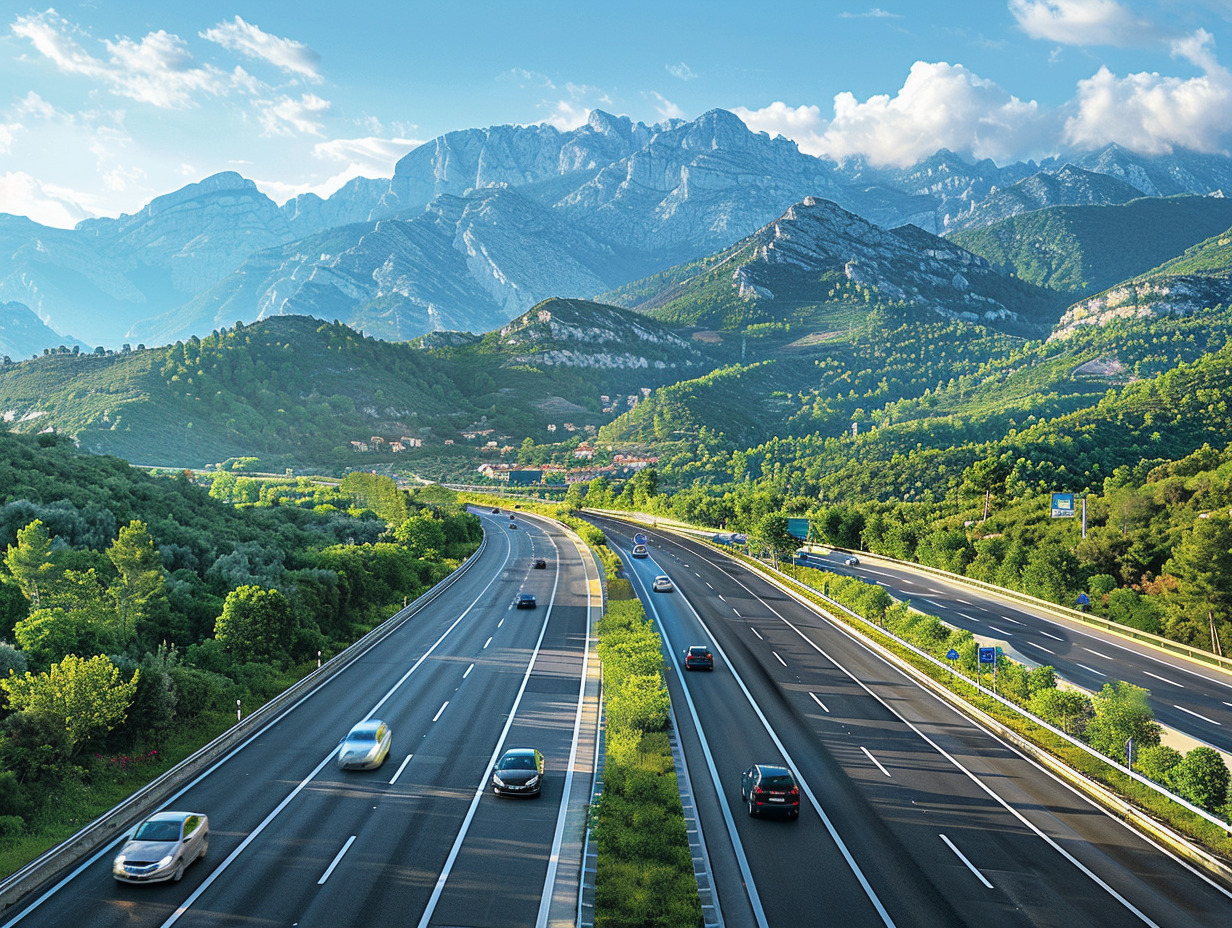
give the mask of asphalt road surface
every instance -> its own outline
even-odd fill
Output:
[[[997,640],[1034,664],[1054,666],[1060,678],[1096,693],[1107,683],[1122,680],[1150,690],[1154,715],[1160,723],[1228,753],[1232,753],[1232,674],[1031,607],[955,584],[923,572],[876,559],[867,559],[852,567],[844,566],[845,554],[835,553],[823,556],[811,555],[806,563],[837,573],[852,575],[881,585],[894,596],[956,627],[967,629],[980,637]]]
[[[623,558],[635,588],[662,628],[671,666],[668,679],[725,926],[973,926],[1225,926],[1232,924],[1232,894],[1115,820],[1039,767],[926,691],[842,630],[725,556],[692,541],[650,531],[650,558],[630,559],[631,533],[645,529],[595,517]],[[787,763],[802,782],[801,815],[797,821],[750,818],[740,799],[740,772],[754,762]],[[711,646],[717,659],[714,672],[683,672],[681,654],[695,643]],[[672,577],[673,593],[649,593],[651,580],[660,573]]]
[[[563,829],[566,787],[574,782],[568,765],[578,732],[589,624],[595,566],[555,525],[519,516],[513,530],[506,514],[483,513],[489,541],[479,560],[458,582],[373,650],[317,688],[194,781],[166,807],[207,813],[212,828],[208,857],[190,866],[181,882],[138,886],[118,884],[111,878],[112,844],[50,890],[5,913],[2,925],[104,928],[139,926],[320,926],[531,926],[545,924]],[[546,757],[545,785],[540,799],[501,799],[487,787],[492,762],[505,747],[537,747]],[[332,760],[335,747],[353,724],[368,716],[384,719],[394,732],[390,757],[377,771],[339,771]],[[537,595],[538,608],[514,610],[514,597],[524,591]],[[532,569],[534,557],[545,557],[548,569]]]

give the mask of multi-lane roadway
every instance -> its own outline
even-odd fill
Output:
[[[1126,681],[1149,690],[1156,719],[1163,724],[1228,753],[1232,753],[1232,675],[1218,670],[1014,600],[1000,598],[894,562],[867,557],[856,566],[845,566],[845,554],[811,555],[806,562],[833,572],[853,575],[884,586],[892,595],[956,627],[967,629],[984,639],[1000,641],[1031,663],[1052,665],[1063,679],[1094,693],[1111,681]]]
[[[264,725],[237,749],[202,773],[166,806],[208,814],[211,828],[208,856],[189,868],[180,882],[138,886],[117,884],[110,875],[114,844],[0,916],[1,925],[107,928],[114,926],[400,926],[538,926],[575,920],[581,836],[592,760],[586,753],[587,730],[582,723],[590,626],[600,606],[594,560],[554,524],[520,516],[512,529],[507,515],[484,512],[487,545],[462,577],[381,643]],[[487,786],[493,760],[507,747],[537,747],[548,760],[542,796],[536,800],[498,799]],[[333,761],[335,746],[355,722],[370,717],[383,719],[393,730],[392,754],[374,771],[338,771]],[[514,610],[513,600],[520,591],[536,595],[538,608]],[[546,569],[533,569],[534,558],[545,558]]]
[[[863,925],[929,926],[1226,926],[1232,916],[1232,893],[1107,815],[1059,780],[919,686],[850,635],[742,566],[694,541],[652,532],[649,559],[629,558],[634,526],[596,517],[623,558],[635,588],[662,629],[670,660],[668,681],[723,923],[732,926]],[[802,788],[801,814],[797,822],[750,818],[740,799],[740,773],[752,762],[785,763],[796,772]],[[717,659],[714,672],[683,671],[681,653],[695,643],[711,646]],[[676,586],[672,593],[649,592],[656,574],[668,574]]]

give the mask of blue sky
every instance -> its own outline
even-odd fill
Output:
[[[279,203],[305,190],[327,195],[352,176],[390,176],[398,156],[445,131],[507,123],[578,126],[595,107],[653,124],[671,116],[690,119],[718,106],[736,111],[752,128],[791,137],[807,152],[839,159],[859,154],[878,164],[911,164],[943,145],[964,155],[1005,162],[1097,148],[1112,141],[1146,153],[1182,148],[1224,152],[1232,143],[1232,0],[951,0],[947,2],[726,2],[516,2],[365,0],[351,4],[258,0],[226,5],[207,0],[178,4],[149,0],[76,0],[51,6],[4,3],[0,31],[0,210],[63,227],[90,216],[133,212],[156,196],[225,169],[241,172]]]

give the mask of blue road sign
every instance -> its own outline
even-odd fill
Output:
[[[1073,493],[1051,493],[1051,514],[1052,518],[1072,518],[1075,514],[1075,498]]]
[[[950,648],[946,655],[947,659],[952,661],[957,660],[960,656],[956,649]]]
[[[1090,601],[1089,597],[1087,593],[1084,592],[1079,594],[1076,600],[1077,605],[1082,606],[1086,606],[1090,605]]]
[[[787,528],[788,534],[797,539],[802,540],[807,540],[809,533],[809,520],[806,518],[787,518]]]
[[[980,664],[996,664],[996,648],[990,647],[980,647],[978,650],[978,659]]]

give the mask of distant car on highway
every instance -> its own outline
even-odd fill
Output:
[[[511,530],[515,530],[519,527],[518,526],[515,522],[511,521],[508,525]]]
[[[701,669],[714,670],[714,661],[713,656],[709,648],[705,646],[691,646],[685,650],[684,659],[684,666],[686,670]]]
[[[499,507],[492,507],[491,509],[491,513],[494,514],[499,514],[501,510],[500,509]]]
[[[492,772],[491,783],[494,794],[502,796],[538,796],[541,792],[545,765],[543,756],[537,749],[523,748],[513,748],[505,751],[497,762]]]
[[[648,558],[648,550],[646,546],[642,544],[635,544],[632,549],[632,557],[637,558]]]
[[[546,569],[547,565],[545,558],[536,558],[533,563],[533,569]]]
[[[389,753],[392,740],[391,729],[380,719],[369,719],[355,725],[339,744],[336,761],[340,769],[373,769],[381,766]]]
[[[845,566],[858,566],[860,563],[859,558],[853,555],[850,555],[844,561]]]
[[[527,608],[531,609],[536,608],[537,603],[536,598],[533,594],[527,593],[521,593],[516,596],[515,604],[516,608],[521,609]]]
[[[652,587],[653,592],[672,592],[674,588],[672,583],[669,577],[665,575],[659,575],[653,580]]]
[[[794,819],[799,816],[799,787],[793,774],[787,767],[779,765],[755,764],[742,773],[741,798],[747,805],[749,816],[756,816],[766,812],[783,813]]]
[[[168,811],[156,814],[140,823],[113,861],[113,876],[117,881],[135,883],[167,881],[180,881],[187,866],[199,858],[204,857],[208,849],[209,824],[207,816],[201,813]]]

